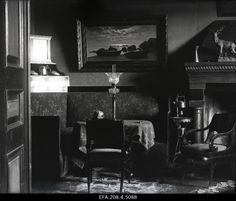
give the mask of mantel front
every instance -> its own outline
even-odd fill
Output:
[[[191,62],[189,63],[185,63],[185,68],[189,78],[190,89],[204,89],[206,88],[206,84],[211,83],[236,83],[236,62]]]

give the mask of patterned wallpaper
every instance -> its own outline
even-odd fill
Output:
[[[111,95],[107,92],[97,91],[92,92],[88,91],[87,92],[83,91],[84,92],[69,92],[68,97],[67,120],[68,126],[79,120],[83,121],[87,119],[92,118],[93,112],[94,110],[98,109],[103,111],[105,115],[105,118],[112,118],[112,99]],[[137,92],[120,92],[117,97],[117,119],[151,120],[155,124],[159,111],[158,103],[155,97],[149,94],[145,94]]]
[[[61,131],[65,130],[69,127],[73,126],[74,122],[79,120],[83,120],[83,121],[92,117],[94,110],[98,109],[103,111],[105,115],[105,118],[112,118],[112,97],[108,92],[104,91],[86,91],[82,92],[56,93],[31,93],[31,112],[32,116],[60,116],[60,121]],[[145,94],[138,92],[128,91],[130,92],[119,92],[117,99],[117,119],[149,120],[153,122],[156,128],[156,121],[159,111],[159,107],[158,102],[156,98],[150,94]]]
[[[60,125],[62,129],[66,128],[66,124],[67,104],[67,93],[31,93],[31,115],[34,116],[59,116],[60,118]]]

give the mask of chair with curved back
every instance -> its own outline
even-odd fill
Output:
[[[92,169],[96,167],[114,167],[119,169],[121,174],[120,187],[120,193],[122,192],[124,176],[125,166],[125,160],[127,156],[127,151],[126,151],[124,131],[123,121],[121,120],[98,119],[98,120],[86,120],[87,144],[87,160],[88,180],[87,178],[88,186],[88,193],[90,193],[90,184],[92,181]]]
[[[233,172],[234,175],[235,155],[235,139],[236,117],[236,113],[222,113],[220,114],[214,114],[212,119],[210,123],[207,127],[200,129],[193,129],[189,130],[184,134],[183,139],[186,142],[182,145],[181,149],[183,173],[182,181],[184,184],[184,180],[186,172],[190,167],[191,171],[195,167],[207,166],[210,167],[210,171],[208,187],[211,183],[213,178],[214,173],[214,169],[217,164],[225,162],[232,162]],[[203,131],[208,131],[206,138],[204,142],[198,143],[192,143],[188,141],[189,137],[190,137],[198,132]]]

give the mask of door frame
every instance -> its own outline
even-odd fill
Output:
[[[28,192],[31,193],[32,191],[32,146],[31,122],[31,92],[30,73],[31,69],[30,62],[30,44],[31,20],[31,0],[27,0],[27,18],[26,16],[27,24],[27,40],[26,38],[27,44],[27,50],[25,55],[27,55],[25,59],[27,60],[27,102],[28,112],[27,116],[28,122],[27,120],[28,138],[28,174],[29,172],[28,181],[28,187],[29,185]]]

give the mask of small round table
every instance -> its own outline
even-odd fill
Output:
[[[186,128],[188,125],[192,120],[192,118],[188,117],[181,116],[177,117],[178,116],[174,117],[171,117],[171,118],[176,125],[177,127],[178,132],[178,136],[176,146],[173,162],[175,162],[175,161],[177,157],[180,153],[180,148],[182,144],[182,138],[186,130]]]

